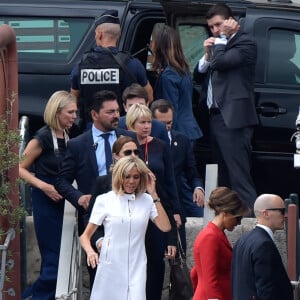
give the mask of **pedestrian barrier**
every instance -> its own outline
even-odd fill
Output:
[[[79,243],[77,227],[76,210],[67,200],[65,204],[62,233],[60,253],[58,272],[55,299],[60,300],[66,299],[71,300],[82,300],[82,278],[81,255],[81,247]]]
[[[289,198],[285,199],[285,201],[288,213],[287,214],[287,221],[286,225],[287,229],[287,271],[292,284],[294,288],[294,300],[300,300],[300,292],[299,269],[299,259],[300,255],[299,250],[300,250],[299,243],[300,239],[299,238],[299,202],[297,194],[290,194]]]
[[[10,228],[7,233],[5,241],[3,245],[0,245],[1,256],[1,260],[0,279],[0,300],[4,299],[3,298],[3,291],[5,279],[6,269],[7,266],[10,270],[14,263],[12,259],[11,259],[7,261],[7,257],[8,249],[9,246],[11,241],[15,238],[15,230],[12,228]],[[9,288],[6,292],[7,292],[7,294],[11,296],[15,296],[15,292],[13,288]]]

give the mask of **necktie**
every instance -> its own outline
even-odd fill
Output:
[[[207,105],[209,109],[212,107],[213,101],[212,87],[211,80],[212,82],[211,73],[210,75],[208,84],[207,97]]]
[[[212,107],[213,103],[213,99],[212,82],[212,70],[210,70],[208,86],[207,95],[207,105],[209,109]],[[215,45],[211,46],[210,51],[210,58],[212,58],[214,50],[214,46]]]
[[[100,136],[104,139],[105,153],[106,164],[107,174],[109,174],[109,170],[112,163],[112,154],[111,147],[109,141],[109,139],[110,133],[105,133]]]

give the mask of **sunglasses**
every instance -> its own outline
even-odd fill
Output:
[[[286,209],[284,208],[269,208],[264,210],[271,211],[281,211],[279,212],[283,215],[285,215],[285,213]]]
[[[127,156],[132,155],[133,152],[137,157],[140,153],[141,152],[137,149],[133,150],[124,150],[123,153],[126,157]]]

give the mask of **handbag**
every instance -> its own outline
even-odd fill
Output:
[[[194,293],[190,276],[190,273],[186,263],[186,256],[183,250],[180,237],[178,230],[177,231],[178,238],[177,247],[178,251],[176,257],[173,259],[169,260],[170,268],[170,273],[169,296],[169,300],[188,300],[192,299]]]

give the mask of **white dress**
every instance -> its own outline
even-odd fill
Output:
[[[111,192],[97,196],[89,222],[99,225],[103,223],[105,230],[105,234],[100,254],[100,260],[98,265],[90,299],[95,300],[142,300],[146,299],[145,284],[146,286],[146,266],[147,260],[145,250],[145,235],[149,219],[153,220],[157,215],[157,210],[150,195],[145,193],[137,197],[133,194],[118,195],[112,191]]]

